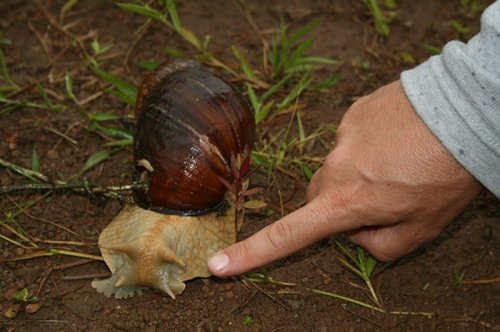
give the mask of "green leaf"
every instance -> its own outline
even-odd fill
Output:
[[[259,209],[263,208],[267,206],[267,203],[264,202],[260,200],[251,200],[244,202],[244,207],[251,210]]]
[[[292,44],[296,42],[310,32],[320,24],[322,20],[322,18],[318,18],[305,26],[297,30],[291,35],[290,39],[290,43],[292,43]]]
[[[439,55],[442,51],[442,49],[438,47],[434,46],[430,44],[425,43],[421,43],[420,46],[432,55]]]
[[[326,79],[314,86],[315,89],[321,90],[328,89],[330,88],[341,80],[341,77],[339,73],[334,73]]]
[[[312,178],[314,174],[312,170],[305,164],[303,164],[301,165],[302,171],[307,180],[310,181]]]
[[[182,29],[181,21],[180,20],[176,9],[175,2],[174,0],[166,0],[166,5],[168,13],[169,13],[170,19],[174,28],[179,33]]]
[[[37,152],[35,147],[33,147],[32,152],[31,169],[36,172],[40,172],[41,168],[40,167],[40,163],[39,156]]]
[[[300,44],[298,46],[293,52],[290,57],[289,63],[289,67],[295,64],[300,63],[299,60],[312,44],[312,40],[311,39],[307,39],[307,40]]]
[[[137,88],[133,85],[132,85],[116,76],[98,67],[93,67],[94,71],[105,81],[112,85],[113,89],[110,93],[117,96],[123,101],[130,105],[134,105],[137,94]]]
[[[235,57],[240,63],[242,69],[244,73],[249,79],[257,81],[257,78],[254,72],[251,68],[247,60],[241,52],[238,47],[233,45],[232,48],[233,53]]]
[[[341,63],[341,62],[335,59],[331,58],[315,56],[304,56],[306,57],[301,57],[299,63],[314,63],[330,65],[335,65]]]
[[[146,4],[142,5],[141,4],[127,3],[116,3],[117,6],[121,8],[130,12],[145,16],[154,19],[158,20],[163,21],[165,20],[165,16],[162,12],[155,9]]]
[[[313,79],[310,74],[309,72],[306,72],[295,86],[285,98],[285,99],[281,101],[277,106],[281,109],[285,108],[299,96],[311,83]]]
[[[271,101],[267,103],[262,107],[259,110],[255,115],[255,119],[257,125],[267,118],[271,110],[274,105],[274,100],[271,100]]]
[[[37,83],[36,85],[42,98],[48,109],[50,109],[52,108],[52,104],[46,93],[44,88],[41,84]]]
[[[63,20],[65,15],[73,6],[77,4],[79,0],[68,0],[63,6],[60,13],[60,21],[62,21]]]
[[[256,96],[255,92],[250,84],[246,84],[247,92],[247,94],[253,109],[255,114],[258,114],[258,112],[261,106],[261,104],[258,100],[257,96]]]
[[[185,39],[197,49],[201,51],[202,49],[202,45],[195,34],[190,30],[183,27],[182,27],[179,32],[181,36]]]
[[[167,56],[174,58],[180,58],[185,57],[184,53],[178,50],[177,50],[170,48],[165,48],[164,51]]]
[[[118,147],[122,148],[133,145],[133,139],[132,138],[128,139],[114,140],[103,145],[106,147]]]
[[[131,132],[127,130],[122,128],[110,127],[106,127],[98,125],[98,129],[100,130],[107,136],[120,139],[125,139],[132,140],[133,136]]]
[[[298,146],[299,153],[302,154],[303,152],[304,147],[306,139],[305,136],[305,134],[303,126],[301,119],[300,113],[298,111],[297,114],[297,126],[298,134],[299,138],[297,148]]]
[[[14,292],[11,296],[11,299],[16,301],[23,302],[27,301],[29,297],[29,292],[28,288],[23,288],[22,290]]]
[[[90,114],[90,119],[99,122],[108,121],[113,120],[117,120],[121,118],[117,115],[109,113],[103,112],[97,112],[91,115]]]
[[[373,258],[374,257],[368,256],[368,258],[366,264],[366,273],[368,278],[371,277],[372,274],[378,262],[378,261]]]
[[[263,102],[280,90],[285,84],[286,83],[291,79],[293,75],[291,74],[287,74],[285,77],[278,82],[272,86],[263,94],[261,98],[261,102]]]
[[[91,46],[95,55],[97,56],[106,52],[110,49],[111,49],[112,45],[111,44],[105,45],[103,48],[100,44],[98,40],[99,39],[95,39],[91,42]]]
[[[11,79],[9,73],[4,55],[2,50],[0,47],[0,68],[2,72],[2,75],[5,81],[11,85],[15,85]]]
[[[156,69],[160,64],[160,62],[155,60],[146,60],[139,62],[139,66],[144,69],[151,70],[151,71]]]
[[[78,173],[78,177],[79,176],[83,174],[100,163],[104,161],[110,157],[110,153],[106,150],[102,150],[95,153],[88,158],[83,166]]]
[[[78,104],[78,99],[77,101],[75,94],[74,96],[73,85],[72,80],[70,74],[67,72],[66,71],[65,77],[65,81],[66,91],[69,98],[77,104]]]

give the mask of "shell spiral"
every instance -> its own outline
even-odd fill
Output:
[[[145,79],[141,87],[136,107],[137,124],[134,140],[134,161],[135,165],[134,180],[138,180],[145,171],[144,165],[139,161],[146,161],[149,169],[149,186],[147,191],[134,191],[135,200],[141,207],[165,213],[185,215],[197,215],[216,209],[224,200],[226,188],[220,178],[230,183],[234,180],[230,165],[231,155],[236,156],[252,145],[254,137],[255,125],[254,116],[248,105],[237,90],[223,79],[213,74],[197,62],[190,60],[179,60],[169,65],[163,67]]]

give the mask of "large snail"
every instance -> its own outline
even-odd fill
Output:
[[[148,182],[148,190],[135,190],[134,195],[137,205],[127,205],[100,234],[99,243],[102,255],[112,274],[109,279],[92,281],[92,286],[107,296],[114,294],[116,298],[125,298],[141,292],[144,287],[151,287],[162,291],[172,297],[183,292],[185,286],[184,281],[197,277],[210,277],[206,262],[211,255],[236,241],[236,235],[242,220],[242,213],[236,209],[237,195],[227,189],[228,185],[240,180],[241,173],[235,176],[234,160],[240,160],[252,145],[255,129],[254,115],[240,94],[229,84],[206,69],[200,63],[190,60],[178,60],[159,69],[145,79],[140,88],[136,106],[137,125],[134,140],[134,179]]]

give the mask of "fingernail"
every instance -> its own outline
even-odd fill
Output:
[[[216,253],[214,256],[210,257],[208,261],[208,265],[211,270],[220,272],[224,270],[228,265],[229,261],[229,259],[228,255],[227,255],[221,251],[221,252]]]

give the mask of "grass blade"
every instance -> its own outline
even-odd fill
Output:
[[[62,22],[66,14],[73,6],[77,4],[79,0],[68,0],[63,6],[60,13],[60,21]]]
[[[318,18],[305,26],[297,30],[291,35],[290,39],[290,43],[292,44],[296,42],[309,33],[321,23],[322,19],[323,18]]]
[[[155,9],[146,4],[140,5],[142,4],[126,3],[116,3],[117,6],[121,8],[130,12],[134,13],[153,19],[163,21],[165,21],[165,16],[162,12]]]
[[[258,80],[255,74],[251,68],[247,60],[244,56],[240,51],[239,48],[233,45],[232,48],[233,53],[235,57],[240,63],[242,69],[245,75],[250,79],[254,81]]]
[[[72,78],[68,72],[66,72],[65,77],[65,81],[66,91],[69,98],[77,104],[78,104],[78,100],[77,100],[75,95],[74,95]]]
[[[8,69],[4,55],[2,50],[0,47],[0,68],[2,72],[2,75],[5,81],[11,85],[15,85],[11,78],[10,77]]]
[[[176,8],[174,0],[166,0],[166,7],[170,17],[170,19],[174,28],[179,33],[182,29],[181,21],[180,20]]]
[[[34,146],[32,152],[32,156],[31,167],[32,171],[39,173],[41,172],[39,156],[37,152],[35,147]]]
[[[132,85],[118,77],[98,67],[93,67],[94,71],[104,80],[110,84],[114,89],[110,92],[116,96],[123,101],[130,105],[134,105],[137,94],[137,88],[133,85]]]
[[[84,165],[79,171],[78,174],[77,172],[78,177],[85,173],[87,171],[109,158],[110,156],[109,152],[106,150],[102,150],[95,153],[88,158]]]
[[[271,110],[274,105],[274,100],[271,100],[271,101],[267,103],[262,107],[259,110],[255,115],[255,119],[257,125],[258,124],[267,118]]]

